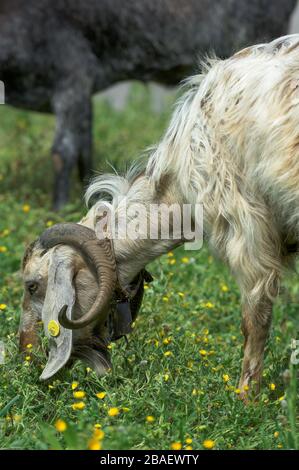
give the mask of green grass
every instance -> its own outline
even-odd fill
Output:
[[[38,378],[46,361],[45,354],[32,352],[32,361],[25,361],[18,355],[17,336],[22,290],[19,268],[23,250],[46,226],[47,222],[76,221],[86,212],[82,200],[82,189],[74,176],[71,202],[60,215],[50,212],[52,177],[50,150],[54,129],[54,117],[28,113],[0,106],[0,304],[6,304],[6,308],[0,310],[0,337],[6,346],[6,361],[0,368],[0,447],[14,449],[87,448],[95,424],[100,423],[105,434],[102,444],[104,449],[169,449],[172,443],[180,441],[184,447],[186,438],[191,438],[193,449],[202,449],[204,439],[213,439],[216,449],[266,449],[293,448],[298,445],[298,430],[296,422],[296,368],[292,366],[292,379],[283,380],[282,374],[289,366],[291,338],[296,338],[298,327],[299,284],[295,276],[288,279],[276,307],[271,337],[267,347],[263,385],[258,402],[244,406],[235,393],[242,359],[242,338],[240,330],[239,293],[235,282],[224,265],[210,256],[206,248],[198,252],[176,251],[173,257],[164,256],[149,267],[156,279],[147,290],[142,310],[127,344],[123,339],[112,346],[113,371],[104,378],[98,378],[79,361],[69,370],[64,370],[50,383],[39,383]],[[163,115],[155,115],[150,110],[148,93],[142,86],[135,86],[128,107],[124,112],[116,113],[105,103],[97,101],[95,107],[94,140],[96,169],[109,169],[108,161],[121,170],[147,146],[157,141],[166,125],[170,109]],[[73,381],[79,382],[78,390],[86,391],[84,410],[73,410],[71,405],[75,402],[71,385]],[[59,417],[69,424],[66,433],[57,433],[53,425]],[[114,417],[109,416],[108,409],[116,406],[120,413]],[[107,392],[103,399],[96,398],[96,392]],[[224,383],[223,374],[229,374],[229,383]],[[148,415],[155,417],[152,423],[145,421]],[[30,206],[29,212],[24,212],[24,203]],[[270,390],[270,383],[275,383],[275,390]],[[286,400],[278,399],[286,394]]]

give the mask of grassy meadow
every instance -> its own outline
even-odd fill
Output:
[[[246,406],[238,399],[237,383],[241,365],[243,340],[240,330],[239,293],[235,282],[225,266],[211,256],[206,247],[198,252],[184,252],[183,248],[164,256],[148,267],[156,279],[146,290],[142,310],[127,344],[124,339],[111,345],[113,371],[101,379],[79,362],[70,369],[61,371],[52,382],[42,383],[37,380],[46,361],[44,353],[29,349],[25,359],[19,356],[17,334],[22,293],[22,287],[19,269],[24,247],[48,226],[61,221],[78,221],[85,212],[82,189],[74,174],[71,203],[59,214],[51,212],[52,166],[50,151],[54,130],[54,118],[0,106],[0,338],[6,346],[5,364],[0,365],[0,448],[19,449],[212,449],[285,449],[298,447],[296,372],[293,367],[289,375],[283,372],[290,367],[291,341],[298,333],[299,282],[295,274],[287,278],[275,308],[274,320],[266,355],[263,384],[259,400]],[[109,163],[121,170],[145,148],[159,139],[167,123],[171,108],[171,103],[162,115],[151,112],[148,89],[140,85],[134,85],[126,110],[119,112],[113,111],[105,101],[96,100],[94,104],[94,153],[97,170],[109,170]]]

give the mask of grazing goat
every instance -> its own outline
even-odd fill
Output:
[[[242,328],[245,338],[244,358],[240,386],[243,394],[252,379],[260,384],[265,343],[270,328],[273,302],[278,293],[281,275],[284,268],[290,266],[292,255],[298,243],[299,217],[297,209],[299,194],[298,124],[299,120],[299,35],[289,35],[271,42],[242,50],[226,60],[213,59],[203,64],[204,72],[188,80],[188,90],[180,100],[169,127],[159,144],[151,150],[145,171],[132,171],[126,179],[117,175],[101,175],[88,188],[86,195],[87,202],[98,196],[97,200],[80,224],[59,224],[46,230],[26,255],[24,260],[25,304],[21,329],[24,339],[32,327],[32,314],[40,316],[45,294],[47,304],[42,311],[51,311],[64,327],[62,331],[74,331],[81,333],[92,324],[94,328],[107,323],[108,303],[117,298],[116,285],[125,291],[130,284],[134,284],[148,263],[183,241],[171,239],[152,239],[104,238],[112,216],[121,219],[124,210],[137,202],[144,204],[149,213],[151,203],[203,204],[204,216],[204,236],[211,247],[230,267],[239,284],[242,296]],[[58,307],[53,300],[55,285],[48,298],[47,280],[50,275],[49,262],[57,267],[59,263],[53,259],[55,253],[60,253],[60,268],[64,274],[61,279]],[[63,293],[71,290],[70,300]],[[73,315],[72,308],[73,304],[79,311]],[[31,296],[30,283],[35,285]],[[96,279],[100,281],[97,295]],[[104,194],[108,195],[104,200],[98,197]],[[99,270],[104,280],[99,280]]]
[[[6,104],[42,112],[52,112],[56,117],[56,131],[52,151],[55,175],[54,198],[54,208],[58,209],[68,200],[70,175],[73,168],[78,164],[80,180],[85,181],[92,168],[91,148],[92,144],[92,111],[91,98],[94,93],[104,89],[119,81],[137,79],[145,82],[152,80],[167,84],[176,84],[194,71],[197,55],[213,49],[219,57],[226,57],[239,48],[257,41],[267,41],[286,33],[290,16],[296,4],[296,0],[220,0],[108,0],[26,0],[0,0],[0,78],[5,84]]]

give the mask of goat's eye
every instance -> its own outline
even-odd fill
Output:
[[[26,284],[27,290],[29,291],[30,295],[32,295],[36,292],[38,288],[38,284],[36,282],[32,281],[27,283]]]

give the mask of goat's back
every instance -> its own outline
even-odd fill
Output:
[[[268,205],[272,217],[277,223],[279,231],[299,234],[299,217],[297,209],[299,204],[299,35],[292,35],[277,39],[271,43],[258,45],[241,51],[225,61],[219,61],[214,64],[204,78],[199,88],[201,118],[209,131],[211,144],[207,153],[207,166],[213,162],[212,168],[223,168],[223,176],[230,174],[242,194],[246,195],[247,199]],[[203,154],[198,158],[204,167]],[[200,90],[204,90],[202,96]]]

